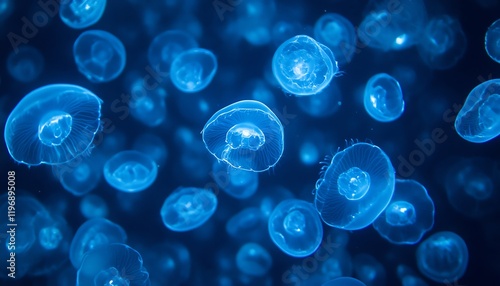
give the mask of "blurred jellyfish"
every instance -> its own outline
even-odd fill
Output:
[[[31,92],[24,97],[11,112],[6,122],[4,136],[8,150],[12,158],[19,163],[30,165],[48,164],[52,165],[65,163],[83,154],[90,154],[95,134],[100,130],[101,104],[102,100],[90,91],[79,86],[64,84],[45,85]]]
[[[140,254],[134,249],[125,244],[113,243],[114,244],[101,245],[88,252],[83,258],[77,273],[77,286],[98,285],[112,285],[145,286],[150,285],[149,274],[143,265],[143,260]]]
[[[264,213],[259,209],[255,207],[247,207],[234,215],[228,220],[225,226],[226,232],[233,238],[238,239],[239,242],[252,241],[259,241],[263,239],[266,230],[267,224],[267,219]]]
[[[386,280],[386,272],[384,266],[372,256],[367,254],[359,254],[354,257],[353,262],[355,275],[357,278],[368,286],[383,286],[387,285]]]
[[[350,277],[340,277],[327,282],[321,285],[324,286],[367,286],[362,282],[354,278]]]
[[[443,15],[432,19],[428,22],[423,34],[422,38],[418,44],[418,50],[420,58],[431,68],[442,70],[452,68],[462,58],[466,50],[467,42],[465,35],[458,20],[447,15]]]
[[[315,205],[321,217],[325,223],[331,226],[348,230],[354,230],[361,229],[371,224],[387,206],[394,192],[395,180],[395,171],[387,155],[377,146],[367,143],[357,143],[335,154],[330,163],[322,172],[321,177],[316,184],[315,199]]]
[[[124,69],[126,62],[126,53],[125,48],[122,43],[117,37],[110,33],[102,30],[87,30],[81,34],[75,41],[73,47],[73,53],[76,64],[80,73],[87,77],[90,81],[95,83],[112,81],[120,75]]]
[[[299,35],[291,38],[280,45],[274,54],[272,64],[272,68],[274,76],[284,91],[297,96],[302,96],[313,95],[318,93],[330,84],[331,80],[338,70],[337,62],[331,50],[310,37],[305,35]]]
[[[12,0],[0,0],[0,21],[2,21],[6,19],[11,15],[14,10],[14,5],[12,2]]]
[[[276,106],[276,100],[274,95],[268,84],[262,79],[255,79],[247,82],[244,89],[245,98],[250,98],[253,100],[261,102],[269,106]]]
[[[79,227],[74,236],[70,246],[69,257],[72,264],[76,269],[79,269],[85,254],[89,251],[94,249],[102,245],[106,245],[112,243],[125,243],[127,239],[127,235],[121,226],[110,221],[104,218],[95,218],[86,221]]]
[[[405,265],[402,264],[397,266],[397,275],[399,278],[401,282],[402,286],[428,286],[428,284],[417,275],[414,270]]]
[[[345,276],[351,276],[353,271],[352,259],[348,251],[338,243],[334,242],[335,243],[328,243],[329,246],[334,248],[326,248],[326,254],[321,253],[321,256],[320,255],[321,248],[316,252],[315,257],[322,257],[324,255],[328,258],[324,261],[323,261],[320,267],[320,271],[322,280],[326,281]]]
[[[136,119],[145,125],[150,127],[154,127],[158,126],[164,122],[167,116],[166,106],[165,99],[166,101],[167,92],[163,88],[158,86],[155,88],[146,88],[142,79],[133,82],[131,89],[132,98],[129,103],[131,115]]]
[[[423,235],[433,227],[434,223],[434,204],[427,192],[426,188],[419,183],[413,180],[401,180],[397,179],[395,186],[395,190],[391,200],[387,207],[373,223],[373,226],[379,234],[390,242],[396,244],[414,244],[419,242]]]
[[[323,158],[322,154],[328,152],[332,146],[328,146],[327,140],[324,133],[316,129],[312,129],[304,134],[302,143],[300,143],[298,155],[301,163],[307,166],[317,165]]]
[[[284,147],[284,138],[283,127],[277,116],[265,105],[257,101],[247,100],[243,100],[232,104],[223,108],[214,114],[207,122],[203,129],[202,134],[203,140],[208,151],[218,159],[223,161],[237,169],[258,172],[265,171],[276,165],[283,153]]]
[[[260,46],[267,45],[271,40],[271,32],[269,28],[276,12],[276,7],[275,0],[248,0],[246,1],[236,2],[241,5],[236,10],[237,21],[234,26],[243,36],[249,43],[255,46]]]
[[[203,180],[205,183],[211,170],[212,158],[206,151],[202,140],[195,135],[199,135],[186,127],[181,127],[176,130],[175,137],[177,150],[181,150],[179,155],[180,155],[181,168],[176,168],[178,176],[187,176],[192,180]]]
[[[198,92],[206,88],[211,82],[214,77],[218,67],[217,60],[213,52],[205,49],[197,48],[193,48],[179,54],[173,61],[170,68],[170,75],[172,82],[176,88],[183,92],[190,93]]]
[[[239,249],[236,255],[236,263],[238,268],[241,272],[251,276],[264,276],[268,272],[272,265],[272,258],[268,251],[260,245],[256,243],[246,243]]]
[[[176,57],[183,52],[198,47],[197,41],[189,34],[180,30],[168,30],[161,33],[154,38],[148,49],[148,61],[151,66],[160,76],[164,77],[169,74],[171,65]]]
[[[325,13],[316,22],[314,28],[314,38],[328,47],[334,54],[338,64],[342,65],[350,62],[356,49],[356,35],[354,27],[351,22],[340,14],[332,13]]]
[[[380,73],[372,76],[367,82],[364,93],[364,105],[365,109],[370,116],[376,120],[382,122],[388,122],[393,121],[399,118],[403,112],[405,105],[401,88],[398,81],[393,77],[385,73]]]
[[[251,197],[257,190],[259,183],[258,174],[254,172],[238,169],[232,167],[224,162],[218,161],[214,162],[211,175],[216,182],[219,187],[229,195],[235,198],[240,199],[245,199]]]
[[[107,0],[64,0],[66,1],[61,1],[59,9],[59,15],[62,21],[69,27],[75,29],[83,29],[88,27],[98,22],[101,18],[104,12],[106,5]]]
[[[446,231],[442,231],[432,235],[422,242],[417,249],[416,253],[417,265],[419,270],[423,275],[432,280],[439,283],[444,283],[459,280],[464,274],[467,268],[468,262],[468,251],[467,246],[460,236],[452,232]]]
[[[164,165],[167,159],[168,155],[168,150],[165,144],[161,138],[156,135],[152,133],[144,133],[139,136],[135,138],[133,145],[133,149],[138,151],[144,154],[146,154],[154,160],[158,166]]]
[[[108,214],[108,208],[107,204],[104,199],[97,195],[93,194],[88,194],[81,199],[80,204],[80,211],[86,219],[99,218],[105,218]]]
[[[500,19],[498,20],[497,20],[489,26],[487,31],[485,35],[485,48],[487,53],[491,59],[498,63],[500,63]]]
[[[190,187],[179,187],[170,194],[165,200],[162,206],[160,214],[164,224],[167,228],[173,231],[180,232],[188,231],[197,228],[202,225],[212,216],[216,209],[217,205],[217,198],[214,193],[209,190],[205,189]]]
[[[23,45],[16,51],[10,53],[7,59],[7,69],[10,75],[16,80],[25,83],[31,82],[38,78],[44,68],[45,62],[44,58],[40,51],[36,48],[28,45]]]
[[[274,45],[279,47],[282,43],[296,35],[300,33],[302,30],[301,24],[297,22],[282,21],[278,21],[273,25],[272,30],[272,40]]]
[[[269,217],[277,205],[284,200],[289,199],[295,198],[295,195],[288,189],[280,185],[272,185],[263,188],[254,198],[259,208],[266,218],[270,218]]]
[[[296,100],[300,109],[304,112],[311,116],[320,118],[327,117],[332,115],[339,110],[342,103],[341,98],[341,94],[340,90],[336,84],[333,83],[326,87],[320,92],[316,94],[310,96],[302,97],[297,97]]]
[[[111,186],[120,191],[127,192],[139,192],[144,190],[151,186],[156,179],[158,171],[156,162],[149,156],[143,153],[133,150],[129,150],[127,151],[123,151],[116,154],[108,160],[104,166],[104,176],[106,180]]]
[[[53,166],[52,168],[54,176],[58,179],[65,190],[76,196],[81,196],[90,192],[96,188],[101,179],[103,162],[103,158],[94,155],[94,156],[87,157],[80,160],[74,160],[67,163]]]
[[[462,108],[456,117],[456,120],[454,125],[457,132],[462,138],[470,142],[477,143],[484,143],[498,136],[500,132],[500,79],[491,79],[476,86],[469,94]]]
[[[278,248],[288,255],[295,257],[305,257],[315,252],[318,248],[321,242],[323,235],[323,228],[319,217],[313,205],[305,201],[294,199],[289,199],[282,202],[274,209],[269,218],[268,225],[268,231],[271,238]]]
[[[213,113],[212,106],[210,106],[214,103],[209,102],[206,97],[203,93],[194,93],[187,96],[179,96],[175,97],[177,109],[183,118],[190,122],[197,124],[195,125],[203,124],[211,115]]]

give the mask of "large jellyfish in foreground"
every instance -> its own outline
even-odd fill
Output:
[[[496,137],[500,134],[500,79],[491,79],[476,86],[469,94],[462,108],[458,114],[454,125],[457,132],[461,137],[468,141],[475,143],[484,143]]]
[[[208,121],[204,127],[202,133],[203,140],[208,151],[218,159],[223,161],[235,168],[249,171],[260,172],[265,171],[274,166],[282,156],[284,148],[284,139],[283,126],[278,118],[267,106],[260,102],[251,100],[244,100],[232,104],[223,108],[214,114]]]
[[[500,18],[490,25],[485,35],[485,47],[486,51],[490,58],[498,63],[500,63]]]
[[[315,205],[324,222],[331,226],[348,230],[354,230],[361,229],[371,224],[387,206],[393,195],[395,184],[395,171],[387,155],[377,146],[367,143],[356,143],[346,149],[335,154],[330,163],[316,184]]]
[[[434,221],[434,205],[432,200],[429,196],[425,187],[413,180],[396,180],[395,191],[390,203],[387,207],[373,223],[374,227],[380,235],[392,243],[397,244],[414,244],[420,241],[424,234],[433,227]]]
[[[25,96],[12,111],[7,119],[4,131],[4,138],[11,157],[19,163],[30,165],[48,164],[52,165],[65,163],[83,154],[90,154],[95,134],[99,131],[100,127],[101,106],[102,100],[90,91],[79,86],[66,84],[52,84],[36,89]]]
[[[405,104],[403,98],[403,94],[399,82],[393,77],[385,73],[380,73],[371,77],[367,82],[364,93],[364,105],[365,109],[370,116],[376,120],[382,122],[388,122],[393,121],[400,117],[404,110]]]
[[[74,29],[83,29],[88,27],[94,24],[100,20],[104,12],[106,5],[106,0],[68,0],[64,1],[60,1],[59,15],[62,21],[68,26]]]

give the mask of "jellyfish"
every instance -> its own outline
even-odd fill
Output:
[[[16,162],[31,165],[47,164],[54,165],[68,162],[81,155],[90,155],[95,134],[99,131],[101,126],[100,121],[102,100],[90,91],[79,86],[64,84],[52,84],[36,89],[25,96],[12,111],[7,119],[4,131],[4,137],[10,155]]]
[[[323,221],[328,225],[347,230],[354,230],[361,229],[369,225],[379,216],[389,203],[393,195],[395,184],[395,171],[387,155],[377,146],[367,143],[356,143],[335,154],[330,163],[322,172],[321,178],[316,182],[315,199],[315,205]]]
[[[407,266],[403,264],[397,266],[397,275],[401,282],[402,286],[428,286],[428,284],[424,281],[416,274],[414,270]]]
[[[417,265],[419,270],[423,275],[432,280],[439,283],[444,283],[447,281],[457,281],[463,276],[467,268],[468,262],[468,252],[467,245],[461,237],[455,233],[447,231],[442,231],[432,235],[422,242],[418,247],[416,253]]]
[[[202,140],[197,135],[193,130],[185,127],[179,127],[175,133],[175,138],[177,150],[180,150],[179,155],[181,164],[180,168],[176,168],[177,175],[182,176],[188,175],[190,179],[202,181],[205,183],[210,174],[212,162],[212,157],[207,153]]]
[[[152,185],[156,179],[158,171],[156,162],[149,156],[143,153],[133,150],[126,150],[128,151],[123,151],[116,154],[108,160],[104,166],[104,177],[109,184],[117,190],[130,193],[143,191]]]
[[[500,63],[500,19],[498,20],[497,20],[489,26],[487,31],[485,35],[485,48],[488,55],[491,59],[498,63]]]
[[[7,69],[10,75],[16,80],[20,82],[25,83],[31,82],[38,78],[44,68],[45,62],[44,58],[42,54],[37,48],[27,45],[23,45],[16,51],[11,52],[7,58]]]
[[[180,187],[175,190],[165,199],[160,212],[161,217],[165,226],[172,231],[181,232],[192,230],[199,227],[209,220],[215,211],[217,206],[217,198],[214,193],[207,189],[196,188],[192,187]]]
[[[355,29],[351,22],[340,14],[332,13],[325,13],[316,22],[314,28],[314,38],[328,47],[334,54],[338,64],[342,65],[350,62],[356,49],[356,41],[357,41]]]
[[[59,15],[62,21],[69,27],[75,29],[83,29],[88,27],[98,22],[101,18],[104,12],[106,5],[106,0],[68,0],[64,1],[61,1],[59,8]]]
[[[269,106],[276,106],[276,100],[273,92],[270,88],[270,86],[266,83],[264,79],[255,79],[247,82],[244,89],[245,98],[250,98],[253,100],[261,102]]]
[[[443,15],[431,19],[427,24],[423,33],[422,38],[418,44],[418,52],[420,57],[430,68],[442,70],[448,69],[456,65],[456,64],[463,56],[466,50],[467,42],[465,35],[458,20],[447,15]]]
[[[386,280],[386,272],[384,266],[372,256],[368,254],[359,254],[354,257],[353,261],[355,276],[364,283],[369,286],[382,286],[387,285]]]
[[[190,93],[198,92],[206,88],[211,82],[214,77],[218,67],[217,60],[212,51],[200,48],[194,48],[183,52],[176,56],[171,65],[170,70],[170,75],[172,82],[176,88],[183,92]]]
[[[311,203],[302,200],[294,199],[287,199],[278,204],[270,215],[268,223],[268,232],[274,244],[286,254],[295,257],[305,257],[310,255],[317,250],[321,242],[323,235],[323,230],[321,221],[314,207]]]
[[[267,218],[263,212],[259,208],[253,207],[247,207],[234,215],[228,220],[225,226],[226,231],[230,237],[234,238],[241,242],[250,241],[258,241],[262,240],[264,236],[264,232],[267,226]]]
[[[12,0],[0,0],[0,22],[5,20],[6,19],[11,15],[14,10],[14,4],[13,6]]]
[[[219,160],[223,161],[235,168],[248,171],[261,172],[265,171],[275,166],[283,154],[284,146],[284,139],[283,126],[278,118],[267,106],[260,102],[251,100],[244,100],[232,104],[221,109],[210,118],[204,127],[202,133],[203,141],[208,151]]]
[[[162,80],[168,76],[170,72],[170,68],[172,63],[177,56],[183,52],[198,47],[197,41],[189,34],[180,30],[168,30],[157,35],[150,44],[148,50],[148,60],[150,65],[157,74]]]
[[[328,47],[319,43],[311,37],[304,35],[298,35],[289,39],[280,45],[274,54],[272,62],[272,68],[274,76],[284,91],[297,96],[305,96],[317,94],[330,84],[331,80],[338,70],[338,66],[333,53]]]
[[[140,254],[136,250],[125,244],[116,243],[105,245],[101,245],[90,251],[83,257],[81,265],[78,270],[76,285],[81,286],[93,285],[96,286],[101,285],[146,286],[150,285],[149,274],[143,265],[143,260]]]
[[[132,98],[129,103],[131,115],[136,119],[145,125],[150,127],[154,127],[158,126],[164,122],[167,116],[166,105],[165,101],[166,101],[167,94],[166,90],[158,86],[154,88],[145,86],[142,79],[133,82],[131,89]]]
[[[226,193],[231,196],[237,199],[245,199],[251,197],[257,190],[259,183],[258,174],[254,172],[234,168],[224,162],[215,161],[213,165],[212,172],[211,174],[214,179],[219,187]]]
[[[144,133],[144,134],[137,136],[133,144],[133,149],[145,154],[149,156],[155,161],[158,166],[164,165],[168,157],[168,150],[163,140],[159,137],[152,133]]]
[[[86,219],[99,218],[105,218],[108,214],[108,208],[107,204],[103,198],[97,195],[93,194],[88,194],[83,197],[80,201],[80,211]]]
[[[457,132],[462,138],[470,142],[477,143],[484,143],[498,136],[500,132],[500,79],[491,79],[476,86],[469,94],[463,106],[456,117],[455,123],[454,125]]]
[[[415,244],[419,242],[423,235],[433,227],[434,223],[434,205],[432,200],[429,196],[425,187],[413,180],[401,180],[397,179],[395,186],[395,190],[391,200],[387,207],[373,223],[373,226],[381,236],[390,242],[396,244]]]
[[[345,276],[352,276],[353,268],[351,256],[345,247],[341,247],[341,245],[336,242],[329,244],[334,248],[329,248],[324,250],[318,249],[316,256],[319,257],[323,257],[323,255],[327,257],[325,261],[323,261],[320,267],[320,271],[323,281],[327,280],[326,281]]]
[[[65,190],[76,196],[81,196],[90,192],[96,188],[101,179],[102,174],[101,170],[103,165],[103,159],[99,156],[90,156],[78,161],[74,160],[67,163],[53,166],[52,168],[54,176],[58,179]]]
[[[122,43],[117,37],[110,33],[102,30],[88,30],[80,34],[74,43],[73,48],[73,55],[79,71],[92,82],[99,83],[112,81],[120,75],[124,69],[126,62],[126,53],[125,48]]]
[[[245,39],[249,43],[254,46],[263,46],[268,44],[272,39],[269,27],[272,23],[273,18],[276,12],[276,7],[275,0],[251,0],[239,2],[237,2],[242,4],[236,10],[237,18],[236,22],[233,26]]]
[[[337,84],[332,83],[320,92],[311,96],[297,97],[296,100],[300,109],[304,112],[310,116],[318,118],[322,118],[331,116],[338,111],[342,104],[341,92]]]
[[[335,279],[334,279],[323,284],[321,285],[324,286],[367,286],[364,283],[354,278],[350,277],[340,277]]]
[[[247,243],[241,246],[236,255],[236,263],[239,270],[243,273],[252,276],[264,276],[270,269],[272,265],[272,258],[268,251],[259,244],[257,243]]]
[[[380,73],[372,76],[367,82],[364,93],[363,100],[365,109],[370,116],[374,119],[381,122],[388,122],[393,121],[399,118],[403,112],[405,104],[403,98],[403,94],[398,81],[393,77],[385,73]]]

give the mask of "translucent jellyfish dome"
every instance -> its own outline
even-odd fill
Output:
[[[36,89],[25,96],[11,112],[7,119],[4,131],[4,138],[9,152],[12,158],[19,163],[30,165],[48,164],[52,165],[65,163],[83,154],[90,154],[95,134],[100,130],[101,99],[88,90],[79,86],[66,84],[52,84]]]
[[[368,81],[365,88],[363,100],[365,109],[370,116],[376,120],[382,122],[389,122],[398,119],[404,111],[405,104],[403,98],[403,94],[399,82],[393,77],[385,73],[380,73],[372,76]]]
[[[155,36],[148,48],[148,61],[152,68],[162,77],[169,74],[171,65],[176,57],[183,52],[198,47],[198,44],[194,37],[184,31],[176,30],[167,30]]]
[[[338,70],[337,62],[333,53],[328,47],[305,35],[298,35],[289,39],[280,45],[274,54],[272,62],[272,68],[274,76],[284,91],[297,96],[305,96],[317,94],[330,84],[331,80]]]
[[[287,199],[276,206],[269,218],[268,225],[268,231],[273,242],[279,248],[285,253],[294,257],[305,257],[310,255],[316,251],[320,244],[323,237],[323,230],[321,221],[313,205],[308,202],[296,199]]]
[[[498,20],[497,20],[489,26],[487,31],[485,35],[485,48],[487,53],[491,59],[498,63],[500,63],[500,19]]]
[[[163,88],[158,86],[154,87],[150,86],[145,87],[144,79],[138,79],[133,82],[131,88],[132,99],[129,101],[130,112],[133,117],[145,125],[151,127],[155,127],[161,125],[165,120],[167,116],[166,103],[167,91]]]
[[[350,62],[356,49],[356,41],[357,39],[355,29],[351,22],[340,14],[332,13],[325,13],[317,20],[314,26],[314,37],[318,42],[322,43],[332,51],[339,65],[345,64]]]
[[[202,137],[208,151],[219,160],[223,161],[235,168],[249,171],[260,172],[265,171],[276,165],[283,153],[284,147],[284,137],[283,126],[278,118],[267,106],[260,102],[251,100],[244,100],[232,104],[221,109],[212,116],[205,125],[202,132]]]
[[[259,244],[255,243],[246,243],[239,249],[236,255],[236,263],[238,268],[241,272],[251,276],[264,276],[268,272],[272,265],[272,258],[268,251],[263,247]]]
[[[104,12],[106,5],[107,0],[67,0],[65,1],[61,1],[59,8],[59,15],[61,19],[65,24],[71,28],[76,29],[83,29],[88,27],[98,22],[101,18]]]
[[[10,75],[15,79],[20,82],[26,83],[31,82],[36,79],[40,75],[44,68],[45,62],[44,58],[42,54],[37,48],[27,45],[23,45],[16,51],[10,53],[7,59],[7,69]]]
[[[470,142],[477,143],[484,143],[498,136],[500,132],[500,79],[491,79],[476,86],[468,95],[462,108],[456,117],[455,123],[454,125],[457,132],[462,138]]]
[[[330,163],[322,173],[321,178],[316,182],[315,205],[321,217],[325,223],[331,226],[348,230],[354,230],[361,229],[371,224],[383,211],[387,206],[392,198],[395,186],[395,171],[387,155],[377,146],[367,143],[356,143],[335,154]]]
[[[433,201],[429,196],[425,187],[419,183],[413,180],[401,180],[397,179],[395,186],[395,190],[391,200],[387,207],[373,223],[373,226],[379,234],[390,242],[396,244],[414,244],[419,242],[423,235],[433,227],[434,223],[434,217],[435,211]]]
[[[463,239],[458,235],[452,232],[447,231],[443,231],[434,234],[422,242],[419,246],[416,252],[417,265],[419,270],[423,275],[432,280],[439,283],[446,283],[446,281],[456,281],[462,277],[467,269],[468,261],[468,251],[467,246]]]
[[[183,92],[190,93],[199,92],[208,86],[214,77],[218,67],[217,59],[211,50],[199,48],[194,48],[180,53],[173,61],[170,68],[170,75],[172,82],[176,88]]]
[[[224,192],[233,197],[237,199],[245,199],[250,197],[256,193],[259,184],[258,173],[234,168],[224,162],[219,161],[215,161],[212,168],[212,176],[214,180],[217,184]]]
[[[79,71],[92,82],[108,82],[118,77],[122,72],[126,63],[126,54],[125,47],[119,39],[111,33],[101,30],[87,30],[81,34],[76,40],[73,46],[73,55]]]

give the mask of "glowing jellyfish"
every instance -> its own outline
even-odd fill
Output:
[[[81,199],[80,204],[80,211],[84,217],[88,219],[97,218],[105,218],[108,214],[108,208],[107,204],[104,199],[97,195],[92,194],[88,194]]]
[[[395,190],[391,200],[387,207],[373,223],[373,226],[382,237],[395,244],[414,244],[419,242],[423,235],[433,227],[434,223],[434,205],[432,200],[429,196],[425,187],[413,180],[396,180]]]
[[[170,194],[165,200],[162,206],[160,214],[164,224],[167,228],[173,231],[180,232],[188,231],[199,227],[207,221],[212,216],[216,209],[217,205],[217,198],[213,192],[207,189],[196,188],[192,187],[179,187]]]
[[[305,201],[294,199],[288,199],[277,205],[269,217],[268,226],[268,231],[274,244],[288,255],[295,257],[305,257],[315,252],[318,248],[321,242],[323,235],[323,230],[321,221],[313,205]]]
[[[233,197],[239,199],[245,199],[251,197],[257,190],[259,183],[258,174],[254,172],[238,169],[232,167],[224,162],[216,161],[213,165],[212,172],[212,176],[217,184],[224,192]]]
[[[218,159],[223,161],[235,168],[249,171],[260,172],[265,171],[274,166],[282,156],[284,148],[284,138],[283,127],[277,116],[265,105],[261,102],[249,100],[244,100],[232,104],[221,109],[212,116],[207,122],[203,129],[202,134],[203,140],[208,151]]]
[[[78,270],[76,285],[79,286],[96,285],[146,286],[150,285],[149,274],[143,265],[143,260],[139,252],[125,244],[117,243],[101,245],[90,251],[84,256],[81,265]]]
[[[264,276],[268,272],[272,265],[272,258],[268,251],[259,244],[255,243],[247,243],[242,246],[238,251],[236,255],[236,263],[238,268],[241,272],[251,276]]]
[[[404,110],[404,103],[402,91],[398,81],[393,77],[384,73],[380,73],[372,76],[367,82],[364,93],[364,100],[363,100],[365,109],[370,116],[376,120],[382,122],[388,122],[393,121],[400,117]]]
[[[123,151],[116,154],[108,160],[104,166],[104,176],[107,182],[113,187],[120,191],[127,192],[139,192],[144,190],[151,186],[156,179],[158,171],[156,162],[149,156],[143,153],[133,150],[129,150],[127,151]]]
[[[135,138],[133,145],[133,149],[145,154],[151,157],[156,163],[159,166],[163,165],[167,159],[168,155],[168,150],[163,140],[159,137],[152,133],[145,133]]]
[[[169,74],[171,65],[176,57],[183,52],[198,47],[197,41],[189,34],[183,31],[177,30],[169,30],[164,32],[163,32],[156,36],[151,43],[148,49],[148,59],[149,63],[154,70],[160,77],[164,78]]]
[[[172,63],[170,69],[170,75],[172,82],[176,88],[183,92],[190,93],[199,92],[208,86],[214,77],[218,67],[217,60],[213,52],[205,49],[198,48],[194,48],[181,53],[177,56]]]
[[[386,272],[384,266],[377,260],[373,256],[366,254],[359,254],[354,257],[353,261],[355,277],[367,285],[374,286],[382,286],[387,285],[386,278]]]
[[[48,164],[52,165],[65,163],[83,154],[90,154],[95,134],[100,130],[101,104],[102,100],[90,91],[79,86],[64,84],[45,85],[31,92],[24,97],[11,112],[5,125],[4,136],[7,147],[11,157],[19,163],[30,165]]]
[[[500,79],[491,79],[476,86],[469,94],[462,108],[456,117],[456,120],[454,125],[457,132],[463,139],[475,143],[484,143],[496,137],[500,134]]]
[[[104,12],[106,5],[107,0],[68,0],[64,1],[61,1],[59,9],[59,15],[62,21],[69,27],[75,29],[83,29],[88,27],[98,22],[101,18]]]
[[[75,160],[67,163],[53,166],[52,168],[54,176],[58,179],[65,190],[76,196],[81,196],[95,189],[101,179],[102,174],[101,169],[102,169],[103,161],[99,156],[91,156],[77,161]]]
[[[462,238],[458,235],[452,232],[446,231],[442,231],[432,235],[422,242],[417,249],[416,253],[417,265],[419,270],[423,275],[432,280],[439,283],[443,283],[452,281],[456,281],[462,277],[467,269],[468,261],[468,251],[467,246]]]
[[[487,53],[491,59],[498,63],[500,63],[500,18],[490,25],[486,33],[485,38],[485,48]]]
[[[137,80],[133,82],[131,89],[132,98],[129,103],[131,115],[136,119],[145,125],[150,127],[154,127],[158,126],[164,122],[167,116],[166,103],[167,92],[161,87],[157,87],[153,89],[145,87],[143,80]]]
[[[302,96],[313,95],[318,93],[330,84],[331,80],[338,70],[337,63],[331,50],[310,37],[305,35],[298,35],[286,41],[280,45],[274,54],[272,62],[272,68],[274,76],[284,91],[297,96]]]
[[[418,50],[420,57],[430,68],[442,70],[452,68],[462,58],[466,50],[467,42],[465,35],[458,20],[447,15],[443,15],[430,20],[425,28],[422,38],[418,44]]]
[[[354,278],[350,277],[340,277],[335,279],[334,279],[323,284],[321,285],[324,286],[367,286],[364,283]]]
[[[44,68],[45,62],[44,58],[40,51],[36,48],[28,45],[23,45],[16,51],[11,52],[7,59],[7,69],[10,75],[16,80],[25,83],[31,82],[36,79],[40,75]]]
[[[315,205],[321,217],[325,223],[331,226],[348,230],[354,230],[361,229],[371,224],[387,206],[393,194],[395,185],[395,171],[387,155],[377,146],[367,143],[356,143],[335,154],[329,166],[322,171],[322,175],[316,184],[315,199]]]
[[[249,207],[242,210],[231,217],[227,222],[225,228],[227,233],[233,238],[238,239],[238,241],[258,241],[263,239],[267,226],[267,218],[263,212],[259,209],[255,207]]]
[[[354,27],[351,22],[340,14],[332,13],[325,13],[316,22],[314,28],[314,35],[315,39],[330,48],[339,64],[345,64],[350,62],[356,49],[356,35]]]
[[[110,33],[102,30],[87,30],[81,34],[74,43],[73,48],[73,55],[79,71],[92,82],[98,83],[112,81],[120,75],[124,69],[126,62],[126,53],[125,48],[122,43],[117,37]]]

